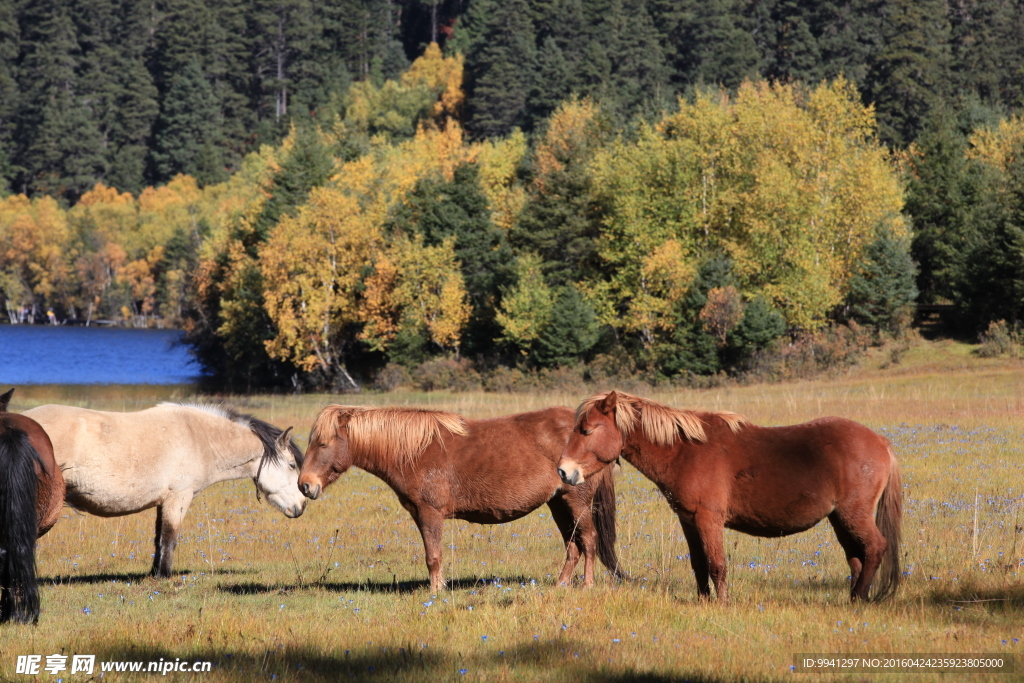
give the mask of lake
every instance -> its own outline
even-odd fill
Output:
[[[31,325],[0,325],[0,387],[34,384],[131,384],[162,385],[192,383],[201,373],[185,347],[175,345],[183,336],[179,330],[162,330]]]

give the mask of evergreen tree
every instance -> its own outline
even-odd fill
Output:
[[[15,175],[14,167],[16,151],[14,144],[20,95],[19,88],[16,78],[16,61],[19,55],[20,35],[14,0],[0,0],[0,196],[5,195]]]
[[[599,340],[599,328],[594,310],[582,297],[574,285],[562,286],[557,290],[550,318],[541,330],[531,349],[531,359],[540,367],[552,367],[572,365],[583,361]]]
[[[220,111],[212,88],[204,76],[197,62],[193,61],[184,67],[180,73],[172,78],[169,89],[162,102],[161,111],[154,134],[154,149],[152,154],[156,178],[167,180],[179,173],[190,174],[203,184],[222,181],[226,175],[223,161],[219,153]]]
[[[1021,35],[1024,28],[1024,18],[1020,5],[1004,0],[963,0],[949,4],[950,11],[952,59],[951,66],[957,86],[962,93],[975,93],[987,102],[1019,106],[1024,90],[1018,79],[1014,77],[1024,56],[1024,40]]]
[[[321,32],[314,16],[313,3],[309,0],[262,0],[252,4],[250,20],[255,38],[252,48],[254,52],[253,70],[257,80],[256,89],[256,113],[264,131],[282,127],[288,118],[289,104],[296,88],[296,64],[310,66],[309,61],[302,59],[311,55],[314,37]]]
[[[458,167],[451,182],[432,178],[421,180],[397,210],[391,225],[408,233],[422,235],[426,246],[440,245],[446,237],[455,236],[455,253],[460,263],[464,282],[473,308],[465,334],[464,351],[468,354],[487,352],[501,332],[495,320],[495,313],[500,301],[500,292],[512,281],[512,253],[504,233],[491,222],[487,201],[479,185],[479,168],[473,164],[465,164]]]
[[[1009,169],[1006,192],[992,193],[989,206],[991,213],[998,213],[989,229],[972,234],[963,265],[963,274],[954,296],[967,330],[974,332],[983,330],[989,322],[1003,319],[1016,328],[1024,319],[1024,213],[1024,167],[1018,158]]]
[[[891,334],[897,334],[911,322],[913,305],[918,294],[915,283],[916,267],[911,257],[909,245],[885,231],[867,248],[862,269],[851,278],[848,298],[849,314],[854,320]]]
[[[265,241],[273,227],[285,216],[293,215],[306,200],[312,189],[323,185],[329,180],[334,164],[330,149],[325,146],[321,137],[312,125],[296,127],[294,145],[281,164],[280,169],[271,180],[270,195],[264,203],[262,211],[253,223],[251,232],[241,238],[254,257],[257,253],[257,245]]]
[[[952,300],[962,276],[963,261],[973,233],[985,228],[977,223],[984,218],[979,200],[984,190],[984,176],[979,165],[966,159],[966,139],[951,111],[944,108],[933,113],[918,141],[919,156],[908,181],[905,209],[911,218],[913,229],[912,255],[920,267],[917,282],[922,302],[931,303],[941,299]]]
[[[482,0],[471,5],[470,14],[477,13],[475,20],[483,29],[480,37],[467,56],[467,87],[469,99],[467,128],[475,137],[487,137],[507,134],[515,127],[524,127],[527,123],[527,101],[532,88],[535,68],[535,41],[527,0]]]
[[[85,89],[78,75],[82,53],[68,8],[58,0],[42,0],[30,6],[25,15],[24,54],[19,72],[19,86],[23,96],[17,135],[22,144],[20,155],[19,191],[43,193],[74,200],[104,176],[106,169],[97,117],[83,93]]]
[[[904,146],[915,138],[927,119],[931,109],[941,104],[948,96],[950,48],[950,29],[942,0],[886,0],[883,4],[884,47],[872,62],[866,85],[866,98],[876,104],[881,137],[891,144]]]
[[[733,365],[767,347],[786,332],[787,327],[784,318],[780,312],[762,297],[757,297],[744,306],[743,317],[735,329],[729,333],[726,353]]]

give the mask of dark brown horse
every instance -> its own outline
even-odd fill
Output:
[[[360,407],[334,405],[324,408],[316,418],[298,482],[303,493],[313,500],[353,464],[386,481],[417,524],[423,539],[432,590],[443,588],[441,556],[443,520],[453,518],[484,524],[498,524],[521,518],[546,502],[566,544],[566,562],[557,582],[568,585],[582,553],[584,557],[584,586],[593,585],[595,553],[614,574],[619,575],[615,549],[615,492],[610,468],[581,487],[564,487],[554,466],[575,422],[571,408],[555,408],[484,420],[464,420],[458,415],[432,410]]]
[[[887,440],[862,425],[842,418],[823,418],[799,425],[770,428],[756,427],[732,412],[704,413],[676,409],[614,391],[590,398],[578,407],[575,427],[557,466],[564,482],[578,485],[603,472],[620,454],[660,488],[680,520],[688,545],[700,596],[710,598],[709,575],[720,600],[727,599],[724,527],[761,537],[784,536],[807,530],[827,516],[846,554],[851,572],[851,599],[866,599],[877,570],[882,570],[875,600],[892,595],[901,577],[899,558],[902,497],[899,467]]]
[[[65,486],[63,476],[55,461],[49,437],[35,420],[6,411],[14,389],[0,396],[0,592],[0,623],[11,621],[34,624],[39,618],[39,598],[35,568],[35,541],[55,524],[63,505]]]

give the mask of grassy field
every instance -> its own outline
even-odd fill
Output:
[[[0,679],[25,680],[14,672],[16,654],[96,654],[98,660],[210,660],[213,672],[188,675],[201,680],[482,680],[713,681],[818,679],[818,675],[791,672],[795,653],[993,653],[1017,656],[1016,673],[975,674],[973,680],[1024,680],[1024,459],[1021,442],[1024,413],[1024,368],[1019,361],[976,359],[966,345],[920,343],[891,368],[884,351],[843,376],[797,383],[651,393],[652,398],[679,406],[737,410],[760,424],[785,424],[831,413],[859,420],[891,438],[904,471],[906,581],[896,598],[884,604],[851,605],[847,598],[847,566],[827,522],[801,535],[766,541],[726,531],[732,601],[728,606],[699,603],[680,528],[654,485],[626,465],[618,482],[619,554],[632,579],[619,585],[602,571],[593,590],[554,587],[563,552],[556,528],[544,509],[503,527],[447,522],[444,561],[451,588],[435,596],[428,590],[420,536],[392,492],[375,477],[353,469],[294,521],[256,502],[252,481],[229,482],[200,494],[186,518],[171,581],[145,577],[151,561],[153,512],[117,519],[101,519],[70,511],[39,544],[43,610],[38,627],[8,626],[0,630]],[[320,395],[233,397],[232,402],[282,426],[294,424],[303,439],[318,408],[331,401],[432,405],[480,418],[556,404],[576,405],[584,395],[394,394],[335,397]],[[106,409],[133,410],[164,400],[186,399],[180,389],[27,387],[16,392],[14,411],[54,401]],[[843,680],[896,680],[906,676],[859,673],[823,677]],[[120,680],[150,680],[155,674],[106,674]],[[917,674],[914,681],[939,680],[940,674]]]

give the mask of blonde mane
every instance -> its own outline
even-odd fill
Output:
[[[383,466],[397,465],[400,469],[412,462],[435,440],[442,437],[442,428],[455,435],[465,436],[467,432],[463,418],[453,413],[416,408],[329,405],[319,412],[310,435],[310,443],[326,442],[336,434],[346,418],[351,451],[374,461]]]
[[[707,438],[704,428],[704,418],[717,417],[723,419],[733,433],[739,432],[742,427],[749,423],[746,418],[736,413],[727,411],[713,412],[700,412],[677,409],[642,398],[621,392],[616,392],[617,398],[614,417],[616,426],[625,438],[633,432],[638,421],[646,438],[656,444],[666,446],[673,444],[681,433],[692,442],[705,443]],[[585,414],[608,396],[612,392],[605,392],[591,397],[580,404],[576,411],[576,423],[578,424]]]

